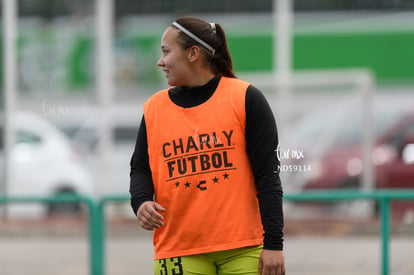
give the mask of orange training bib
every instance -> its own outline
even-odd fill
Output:
[[[168,90],[159,91],[144,104],[144,115],[147,129],[148,151],[155,192],[155,200],[166,208],[164,226],[154,231],[155,259],[159,259],[217,251],[262,244],[263,232],[253,176],[246,150],[245,129],[245,97],[248,83],[237,79],[222,77],[214,94],[203,104],[189,108],[183,108],[173,103],[168,96]]]

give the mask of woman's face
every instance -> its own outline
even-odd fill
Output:
[[[172,27],[168,27],[164,33],[162,37],[161,44],[162,55],[157,64],[164,72],[168,82],[168,85],[173,86],[187,86],[191,77],[191,63],[189,60],[189,50],[184,50],[177,40],[178,30]]]

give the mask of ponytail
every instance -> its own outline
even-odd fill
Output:
[[[219,74],[228,77],[235,78],[233,71],[232,59],[228,48],[224,30],[220,24],[212,24],[205,22],[205,21],[195,17],[181,17],[174,21],[215,50],[211,51],[187,34],[178,28],[180,31],[178,37],[178,42],[182,45],[185,50],[195,45],[199,46],[202,51],[212,70],[215,74]]]
[[[217,38],[220,42],[218,47],[216,49],[214,55],[211,56],[210,63],[212,66],[214,71],[224,76],[229,77],[235,78],[233,71],[233,67],[230,52],[228,48],[225,34],[224,30],[220,24],[216,24],[216,34]]]

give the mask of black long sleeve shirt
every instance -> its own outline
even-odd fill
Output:
[[[255,87],[251,85],[247,88],[245,104],[246,116],[246,151],[249,157],[254,176],[264,233],[264,249],[283,250],[283,216],[282,201],[283,193],[278,171],[279,161],[277,157],[278,135],[275,120],[271,109],[263,94]],[[134,152],[131,159],[130,185],[131,205],[135,214],[143,202],[153,200],[154,190],[149,162],[147,138],[145,119],[143,115],[139,128]],[[214,93],[220,80],[220,76],[216,76],[204,86],[188,88],[182,87],[174,87],[169,90],[169,97],[177,105],[186,108],[197,106],[208,100]]]

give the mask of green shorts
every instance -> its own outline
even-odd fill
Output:
[[[235,274],[252,275],[257,275],[258,273],[259,257],[262,250],[262,245],[258,246],[255,246],[215,252],[171,258],[156,260],[154,262],[154,275],[231,275]]]

